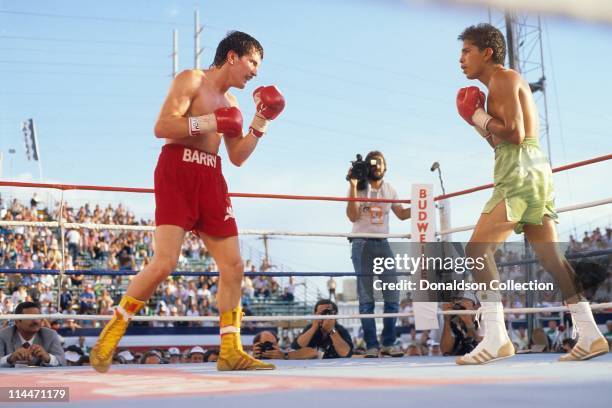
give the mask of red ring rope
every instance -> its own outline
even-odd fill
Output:
[[[571,169],[584,166],[591,164],[608,160],[612,159],[612,154],[601,156],[586,160],[568,164],[551,169],[553,173],[560,172]],[[443,195],[435,197],[436,201],[457,196],[468,194],[473,192],[480,191],[486,189],[491,188],[495,185],[493,183],[484,185]]]
[[[152,193],[155,191],[150,188],[139,188],[83,185],[54,184],[44,183],[16,182],[0,180],[0,186],[39,188],[46,188],[64,190],[78,190],[101,191],[144,193]],[[409,204],[411,200],[395,200],[372,198],[356,198],[342,197],[293,195],[246,193],[229,193],[230,197],[247,198],[260,198],[277,199],[300,200],[329,201],[354,202],[367,202],[398,203]],[[552,170],[555,173],[612,159],[612,153],[602,156],[557,167]],[[436,201],[467,194],[474,192],[492,188],[492,183],[435,197]]]

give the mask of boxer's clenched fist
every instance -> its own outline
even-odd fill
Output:
[[[461,117],[473,126],[477,126],[486,131],[488,122],[493,118],[484,111],[485,97],[484,93],[480,91],[478,87],[472,86],[469,87],[461,88],[458,92],[456,99],[457,108]]]
[[[235,107],[230,107],[226,108],[220,108],[216,110],[211,114],[194,117],[189,117],[189,134],[192,136],[196,136],[208,132],[214,132],[221,133],[229,137],[238,137],[242,135],[242,130],[243,122],[242,115],[239,109]]]
[[[274,86],[266,86],[264,87],[259,87],[254,91],[253,96],[256,106],[256,114],[250,126],[251,131],[255,136],[260,137],[264,134],[270,121],[278,117],[285,107],[285,99],[278,89]]]

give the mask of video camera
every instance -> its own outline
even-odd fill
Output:
[[[355,162],[351,160],[352,166],[349,173],[346,177],[347,182],[351,179],[356,179],[359,181],[363,181],[367,180],[370,174],[372,167],[376,165],[376,160],[370,160],[370,163],[364,161],[362,155],[358,154],[357,153]]]

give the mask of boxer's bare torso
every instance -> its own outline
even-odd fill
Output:
[[[181,73],[182,77],[175,84],[161,110],[160,116],[174,117],[179,116],[183,117],[198,116],[212,113],[219,108],[237,106],[236,98],[227,91],[223,92],[209,77],[206,70],[189,70]],[[195,148],[213,154],[218,154],[219,148],[222,138],[221,133],[210,132],[195,136],[189,136],[187,131],[184,138],[165,138],[167,144],[175,143]]]
[[[503,120],[513,120],[517,122],[517,126],[522,126],[524,129],[524,134],[526,138],[538,138],[539,132],[539,121],[538,112],[528,83],[515,71],[508,69],[501,68],[491,75],[490,81],[486,84],[489,90],[487,101],[487,112],[495,118],[500,118]],[[496,146],[504,141],[493,134],[493,145]]]

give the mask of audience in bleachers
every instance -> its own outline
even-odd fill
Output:
[[[63,255],[60,249],[61,237],[57,228],[32,227],[0,227],[0,269],[57,269],[76,270],[99,269],[138,271],[149,262],[153,254],[153,233],[149,231],[122,231],[118,230],[68,229],[64,237],[66,249]],[[41,313],[56,313],[59,300],[59,312],[66,314],[111,314],[114,306],[127,287],[129,276],[103,276],[71,275],[65,278],[58,295],[57,277],[48,274],[0,273],[0,314],[11,313],[19,302],[30,301],[39,302]],[[214,276],[182,277],[169,277],[158,289],[141,313],[145,315],[178,316],[214,316],[218,313],[215,300],[218,278]],[[510,335],[518,350],[562,351],[571,341],[569,321],[558,315],[539,315],[540,327],[533,332],[529,343],[524,314],[509,315]],[[264,259],[259,268],[250,260],[245,261],[245,271],[259,273],[253,277],[244,276],[241,301],[248,315],[254,303],[274,300],[294,302],[296,284],[292,277],[285,286],[265,272],[274,268]],[[77,209],[65,204],[62,217],[69,222],[153,226],[152,220],[137,220],[134,214],[122,205],[103,207],[86,204]],[[5,204],[0,197],[0,220],[43,221],[57,220],[60,214],[58,206],[50,210],[42,208],[35,196],[28,207],[15,199]],[[201,240],[196,235],[185,238],[177,270],[217,272],[217,266]],[[570,235],[568,253],[612,248],[612,228],[598,229],[585,233],[580,241]],[[429,337],[431,333],[411,331],[403,345],[407,355],[437,355],[441,353],[440,344]],[[170,360],[170,354],[161,350],[136,357],[126,350],[117,354],[117,362],[122,364],[142,361],[159,364]],[[66,351],[67,362],[72,365],[87,363],[87,347],[83,344]],[[51,322],[50,326],[55,329],[64,328],[75,332],[79,327],[91,327],[98,323],[91,321],[76,321],[69,319],[62,322]],[[499,269],[504,278],[519,281],[526,279],[520,266],[507,266]],[[525,295],[517,294],[503,298],[504,307],[526,307]],[[495,258],[501,262],[512,262],[520,259],[522,255],[513,250],[499,250]],[[600,290],[592,294],[594,301],[608,301],[612,282],[609,277]],[[544,293],[537,301],[536,307],[555,306],[561,304],[553,295]],[[209,326],[217,323],[157,322],[153,326]],[[191,350],[184,350],[179,360],[186,363],[190,358]],[[282,345],[287,347],[294,338],[291,334],[281,338]],[[412,311],[412,303],[408,299],[402,303],[402,311]],[[536,269],[535,274],[540,281],[547,279],[542,269]],[[413,326],[414,318],[401,319],[401,325]],[[612,322],[609,322],[607,336],[612,342]],[[361,341],[357,336],[355,340],[357,356]],[[135,322],[138,326],[151,323]],[[0,321],[0,327],[7,322]]]
[[[138,271],[148,263],[153,253],[153,233],[149,231],[135,231],[80,229],[67,229],[64,238],[66,248],[62,258],[60,249],[61,236],[58,228],[18,227],[0,227],[0,268],[33,269],[61,269],[63,261],[65,270],[96,269]],[[217,314],[215,297],[218,277],[201,276],[197,277],[172,277],[160,286],[143,313],[169,316],[173,315],[208,316]],[[129,276],[101,276],[71,275],[64,279],[60,295],[60,312],[70,314],[112,314],[112,308],[125,290],[129,281]],[[20,302],[27,300],[38,301],[45,312],[57,313],[57,276],[42,274],[26,274],[0,273],[0,313],[8,313]],[[134,214],[122,205],[102,207],[86,204],[78,208],[64,205],[63,216],[66,222],[153,226],[152,220],[137,220]],[[272,277],[261,275],[256,278],[256,290],[250,277],[244,277],[242,302],[248,305],[255,297],[267,300],[293,301],[294,284],[290,283],[283,293],[278,281]],[[191,234],[184,241],[177,270],[216,272],[217,266],[201,239]],[[28,207],[15,199],[5,206],[0,196],[0,220],[43,221],[58,220],[59,206],[51,210],[42,207],[35,196]],[[246,260],[250,272],[259,272],[251,260]],[[259,270],[263,273],[272,266],[263,261]],[[159,325],[184,325],[179,322],[164,322]],[[96,324],[90,321],[86,326]]]

